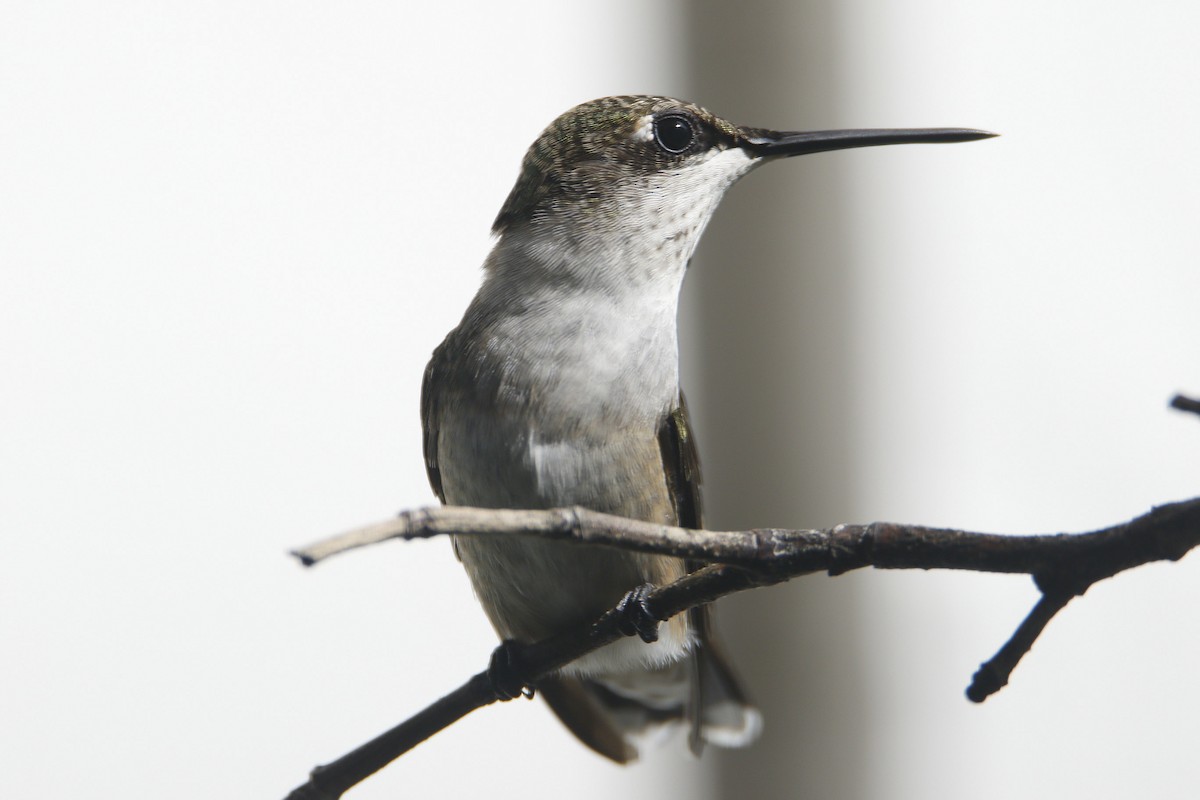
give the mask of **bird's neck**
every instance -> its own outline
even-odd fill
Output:
[[[505,371],[504,382],[533,390],[541,411],[548,414],[656,417],[675,402],[678,392],[677,306],[691,245],[630,232],[590,231],[584,226],[547,222],[507,231],[488,258],[484,283],[462,323],[464,331],[487,349],[490,364]]]

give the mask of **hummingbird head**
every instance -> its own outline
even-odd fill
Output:
[[[696,239],[724,193],[740,177],[767,160],[834,149],[914,142],[952,142],[986,138],[995,134],[967,129],[851,130],[806,132],[781,132],[735,125],[692,103],[666,97],[620,96],[595,99],[567,111],[547,127],[526,153],[519,178],[494,223],[493,232],[501,235],[519,225],[567,217],[573,227],[585,226],[600,230],[624,228],[633,217],[648,223],[668,239]]]
[[[694,104],[663,97],[628,96],[602,98],[578,105],[553,121],[529,148],[516,183],[492,227],[499,234],[523,222],[561,214],[601,222],[643,203],[655,186],[686,175],[696,167],[736,147],[738,129]],[[746,170],[733,167],[731,180],[713,190],[719,192]]]

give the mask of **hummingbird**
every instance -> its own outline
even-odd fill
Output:
[[[996,135],[971,128],[871,129],[783,132],[735,125],[690,102],[658,96],[617,96],[584,102],[552,121],[526,152],[517,180],[493,224],[494,245],[483,266],[483,281],[460,323],[436,349],[424,374],[421,406],[426,467],[432,488],[443,503],[491,508],[541,509],[572,506],[690,529],[702,528],[699,458],[679,380],[677,313],[680,289],[699,238],[725,193],[737,180],[762,164],[802,154],[888,144],[962,142]],[[698,754],[703,744],[742,747],[757,738],[762,722],[713,631],[707,606],[655,626],[633,623],[637,632],[578,659],[535,687],[568,729],[593,750],[619,763],[631,762],[655,735],[686,725],[690,749]],[[532,642],[590,623],[620,603],[634,609],[646,587],[670,583],[698,566],[676,558],[530,537],[459,537],[452,542],[485,613],[503,641]]]

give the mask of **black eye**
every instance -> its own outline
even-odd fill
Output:
[[[695,134],[692,123],[688,118],[681,115],[668,115],[657,119],[654,123],[654,133],[656,140],[662,149],[673,154],[681,153],[688,149],[695,140]]]

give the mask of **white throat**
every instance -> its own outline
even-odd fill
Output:
[[[696,244],[726,189],[755,163],[737,148],[715,152],[676,171],[653,174],[622,191],[617,186],[611,203],[581,212],[550,214],[504,232],[486,262],[486,279],[466,317],[485,329],[489,348],[511,368],[511,379],[536,387],[546,411],[571,416],[616,412],[625,418],[656,417],[677,400],[678,384],[677,306],[682,281]]]

